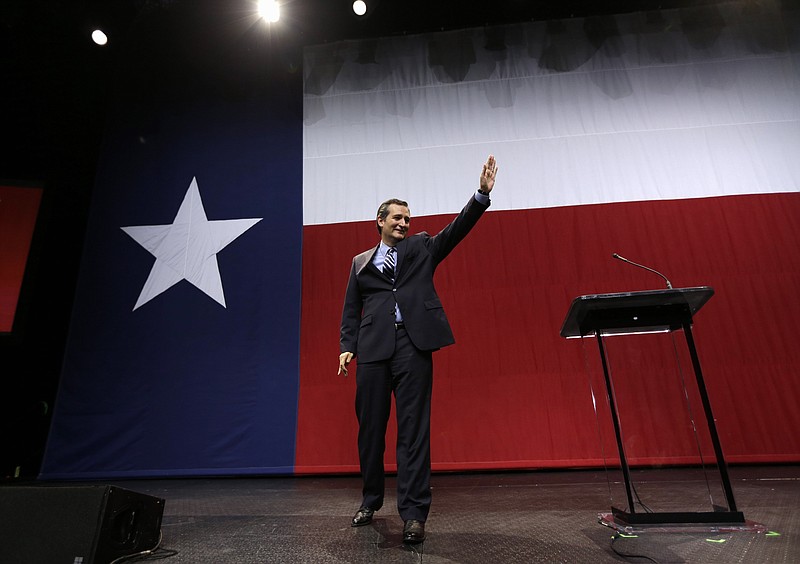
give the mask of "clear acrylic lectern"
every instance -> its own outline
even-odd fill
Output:
[[[627,511],[612,506],[612,514],[600,514],[602,523],[618,529],[661,527],[678,528],[700,525],[713,529],[727,529],[748,528],[743,513],[737,509],[711,406],[705,385],[691,329],[693,317],[715,292],[709,287],[686,288],[581,296],[573,300],[560,332],[562,337],[587,339],[594,337],[599,349],[608,407],[612,421],[628,507]],[[696,392],[700,398],[727,508],[713,502],[709,511],[638,511],[634,502],[635,488],[632,483],[631,472],[625,446],[605,338],[618,335],[639,335],[655,333],[671,333],[677,331],[683,331],[697,386]],[[636,415],[641,418],[648,416],[643,410]],[[652,428],[666,427],[655,422]],[[659,431],[671,432],[667,427]],[[696,427],[694,417],[690,424]]]

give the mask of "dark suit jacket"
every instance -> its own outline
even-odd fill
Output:
[[[341,325],[340,352],[353,352],[362,363],[385,360],[392,356],[395,343],[395,301],[399,306],[405,326],[412,343],[419,349],[432,351],[454,343],[454,337],[433,282],[433,276],[437,266],[469,232],[487,208],[472,197],[457,217],[436,236],[423,232],[410,236],[397,244],[396,278],[394,283],[371,263],[378,246],[354,257],[346,293]]]

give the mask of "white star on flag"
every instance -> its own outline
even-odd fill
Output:
[[[137,309],[180,281],[185,279],[226,308],[226,304],[216,256],[220,251],[263,218],[220,220],[208,221],[195,178],[193,178],[172,224],[166,225],[121,227],[121,229],[157,258],[133,309]]]

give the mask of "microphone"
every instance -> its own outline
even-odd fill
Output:
[[[630,264],[646,270],[652,272],[656,274],[665,280],[668,290],[673,288],[671,283],[664,275],[657,271],[653,269],[648,267],[629,260],[623,257],[616,253],[612,253],[612,257],[614,258]]]

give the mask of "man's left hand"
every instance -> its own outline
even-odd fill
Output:
[[[490,154],[486,162],[483,166],[482,172],[480,178],[480,190],[486,193],[490,193],[494,186],[496,174],[499,169],[497,166],[495,157]]]

